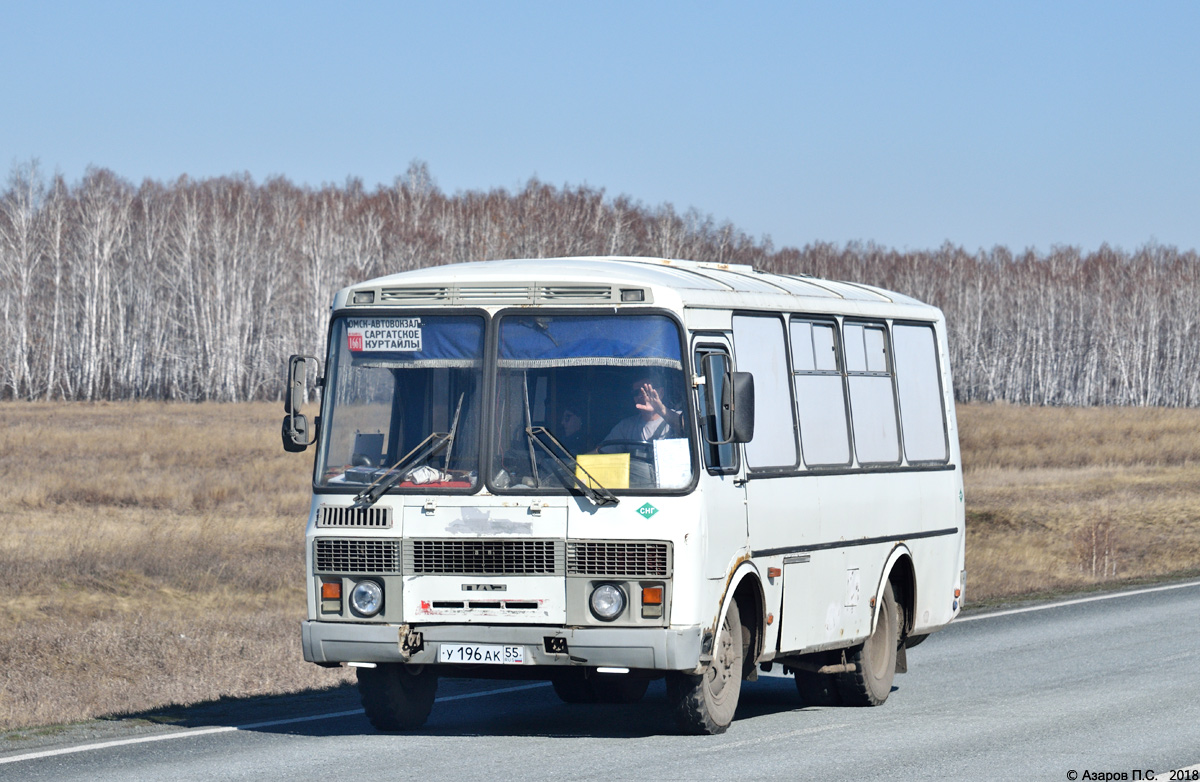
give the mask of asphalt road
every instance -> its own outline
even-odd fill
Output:
[[[909,653],[909,673],[899,676],[888,702],[880,708],[802,708],[791,679],[763,678],[744,687],[736,722],[724,736],[675,736],[661,683],[655,683],[640,705],[563,705],[547,684],[444,680],[430,721],[417,733],[387,736],[373,731],[348,690],[276,703],[263,713],[190,711],[180,727],[108,722],[51,736],[8,743],[0,752],[0,779],[57,780],[405,779],[500,780],[812,779],[816,780],[1025,779],[1039,780],[1140,779],[1152,771],[1169,780],[1171,770],[1190,769],[1177,779],[1200,778],[1200,582],[963,618]]]

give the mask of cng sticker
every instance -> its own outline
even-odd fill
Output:
[[[636,510],[644,519],[649,519],[658,512],[657,508],[648,502]]]

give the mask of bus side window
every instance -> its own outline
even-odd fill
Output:
[[[848,465],[851,461],[846,405],[842,374],[839,367],[837,345],[837,324],[833,322],[794,320],[791,324],[794,387],[799,418],[802,453],[805,463],[810,466]]]
[[[948,458],[947,436],[935,336],[932,327],[921,325],[895,324],[892,330],[896,376],[905,453],[908,462],[945,462]]]
[[[745,457],[750,470],[789,470],[798,466],[798,454],[784,325],[782,318],[774,315],[735,315],[732,320],[737,368],[754,376],[755,412],[763,425],[758,428],[755,437],[745,445]]]
[[[737,472],[737,450],[733,443],[713,444],[708,441],[718,440],[720,432],[715,417],[708,409],[708,395],[702,385],[696,395],[698,413],[702,435],[701,440],[705,466],[708,471],[719,474],[728,474]],[[723,349],[714,347],[702,347],[695,350],[694,359],[696,368],[703,367],[707,359],[716,384],[724,384],[728,380],[731,369],[729,356]],[[719,385],[713,389],[715,398],[720,399],[724,388]]]
[[[886,331],[882,324],[844,323],[843,332],[852,426],[856,456],[860,464],[879,463],[895,463],[900,461],[900,449],[895,397],[886,348]]]

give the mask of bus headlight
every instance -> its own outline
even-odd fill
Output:
[[[610,621],[618,617],[623,611],[627,600],[622,590],[614,584],[601,584],[592,593],[590,600],[590,606],[594,615],[601,620]]]
[[[376,581],[365,580],[357,583],[351,593],[350,598],[350,603],[353,609],[359,614],[366,617],[373,616],[381,610],[383,601],[383,592],[381,587]]]

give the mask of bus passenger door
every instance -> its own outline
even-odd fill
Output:
[[[706,545],[704,575],[711,579],[724,579],[736,557],[745,550],[748,537],[745,486],[741,478],[743,467],[739,458],[739,448],[733,443],[721,443],[715,417],[709,409],[709,394],[704,385],[698,385],[696,391],[701,457],[700,489],[703,494],[706,523]],[[732,368],[728,338],[716,335],[697,335],[693,341],[694,366],[698,375],[712,377],[716,383],[711,396],[719,400]]]

